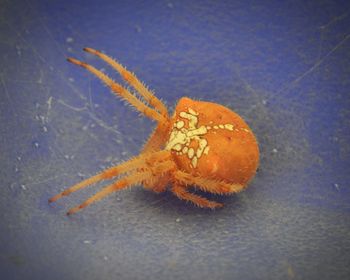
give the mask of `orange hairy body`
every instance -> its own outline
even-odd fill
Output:
[[[209,102],[197,101],[185,97],[180,99],[176,107],[171,126],[178,131],[176,124],[182,121],[184,122],[184,128],[190,131],[199,130],[196,139],[188,139],[186,144],[181,145],[181,150],[177,147],[171,149],[178,168],[194,175],[213,178],[239,184],[246,185],[255,174],[259,161],[259,151],[256,139],[252,131],[243,119],[237,114],[224,106],[214,103]],[[194,129],[189,129],[189,124],[191,120],[180,116],[182,111],[190,115],[189,109],[192,112],[193,120],[197,122]],[[206,145],[201,153],[200,146],[201,142]],[[191,149],[194,151],[193,155],[188,153]]]
[[[191,192],[191,188],[195,186],[201,190],[216,194],[230,194],[242,191],[255,174],[259,163],[259,151],[256,139],[252,131],[243,119],[237,114],[226,107],[215,103],[198,101],[183,96],[179,101],[171,118],[165,104],[149,91],[142,82],[138,80],[136,76],[110,57],[96,50],[86,47],[85,51],[99,57],[120,73],[124,80],[135,89],[139,96],[137,96],[102,72],[91,65],[73,58],[68,58],[68,61],[86,69],[108,85],[113,93],[127,101],[141,113],[157,122],[156,127],[139,155],[119,165],[111,167],[77,184],[50,198],[48,202],[54,202],[61,198],[100,181],[113,179],[122,176],[79,205],[69,210],[67,214],[72,214],[101,199],[112,193],[133,185],[141,184],[147,189],[157,192],[165,191],[169,187],[173,194],[180,199],[191,202],[199,207],[212,209],[222,207],[222,203],[216,202]]]

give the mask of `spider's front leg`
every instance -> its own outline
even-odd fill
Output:
[[[158,151],[164,148],[166,142],[168,141],[170,133],[171,128],[170,127],[170,121],[168,120],[163,122],[159,122],[157,126],[153,131],[151,135],[147,141],[144,145],[141,153],[146,153]]]
[[[141,153],[144,154],[160,151],[164,148],[165,144],[169,138],[170,130],[170,122],[169,120],[165,122],[159,122],[157,126],[152,133],[148,140],[144,145]],[[144,188],[151,190],[157,193],[162,192],[166,190],[166,186],[169,182],[169,178],[168,174],[161,174],[151,180],[146,180],[143,184]],[[169,152],[169,156],[171,155]]]
[[[86,63],[73,58],[66,58],[69,62],[84,68],[96,76],[101,80],[117,95],[118,95],[127,101],[139,111],[146,116],[154,120],[159,122],[163,122],[167,120],[167,117],[165,117],[156,110],[148,106],[140,100],[124,87],[114,81],[108,76],[99,70],[92,66]]]
[[[122,77],[126,81],[136,89],[139,94],[143,97],[146,102],[150,104],[153,108],[160,112],[164,117],[164,118],[168,119],[168,112],[166,106],[149,90],[147,88],[135,75],[135,74],[129,71],[118,62],[107,55],[97,50],[90,48],[84,48],[83,50],[96,56],[102,59],[118,72],[119,72]]]
[[[160,151],[154,153],[142,154],[123,163],[109,168],[96,175],[86,179],[78,183],[49,199],[49,203],[54,202],[63,197],[75,192],[88,186],[104,180],[108,180],[125,173],[133,173],[137,170],[141,170],[141,167],[145,167],[146,162],[157,162],[162,160],[165,161],[171,157],[167,151]]]
[[[112,193],[133,185],[140,184],[144,184],[145,181],[157,180],[158,176],[163,174],[167,174],[174,169],[174,162],[170,159],[165,159],[159,158],[158,160],[154,160],[150,165],[147,159],[142,169],[134,171],[111,184],[105,187],[94,195],[89,198],[81,204],[71,209],[66,213],[69,215],[74,214],[87,206],[107,196]]]

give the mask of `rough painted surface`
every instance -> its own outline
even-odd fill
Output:
[[[223,1],[214,5],[212,1],[158,1],[148,4],[142,1],[130,5],[120,1],[55,1],[2,1],[0,11],[0,165],[1,185],[0,208],[0,271],[3,279],[294,279],[350,279],[350,245],[350,122],[350,52],[350,4],[346,1],[237,2]],[[94,57],[83,53],[80,49],[87,46],[100,49],[117,58],[153,89],[172,108],[182,96],[219,103],[235,111],[244,118],[257,136],[261,153],[260,169],[250,187],[239,195],[214,199],[226,202],[220,211],[205,211],[179,201],[170,194],[157,195],[137,188],[118,193],[71,218],[65,217],[65,209],[82,201],[102,186],[92,187],[50,207],[46,204],[48,198],[64,188],[102,169],[137,154],[154,124],[143,118],[117,99],[92,76],[65,61],[66,55],[80,58],[110,73],[110,68]]]

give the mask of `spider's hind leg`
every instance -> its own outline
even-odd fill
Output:
[[[228,194],[237,193],[244,189],[245,186],[240,184],[235,184],[209,178],[204,178],[200,176],[196,176],[185,172],[180,170],[174,171],[173,177],[175,182],[172,190],[175,195],[182,199],[187,200],[192,202],[196,205],[203,208],[210,208],[214,209],[223,206],[223,204],[212,201],[192,193],[188,192],[188,188],[195,186],[199,188],[200,190],[216,194]]]
[[[211,201],[207,199],[196,194],[195,194],[188,192],[187,187],[177,182],[175,182],[172,188],[172,192],[180,199],[189,201],[193,203],[197,206],[203,208],[209,208],[213,209],[218,208],[223,206],[223,204],[213,201]]]
[[[245,185],[230,183],[225,182],[221,180],[218,180],[210,178],[206,178],[199,176],[195,176],[179,170],[174,173],[175,179],[188,187],[191,186],[196,186],[203,191],[208,192],[215,194],[221,194],[219,195],[237,193],[241,191],[245,188]]]

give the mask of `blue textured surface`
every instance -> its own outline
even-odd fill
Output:
[[[1,134],[0,157],[1,190],[0,203],[0,261],[1,279],[350,279],[350,5],[348,1],[277,1],[220,2],[204,1],[173,1],[135,2],[131,5],[120,1],[47,1],[2,1],[0,8],[0,126]],[[253,129],[259,141],[261,152],[261,165],[257,176],[246,191],[238,195],[215,199],[225,202],[225,207],[218,211],[201,210],[178,200],[169,193],[157,195],[137,187],[115,194],[68,219],[64,212],[95,192],[99,187],[89,188],[48,207],[47,199],[64,188],[111,165],[137,154],[154,125],[115,97],[98,81],[85,71],[66,62],[65,57],[74,56],[113,73],[104,63],[80,50],[87,46],[102,50],[116,58],[134,72],[172,109],[181,96],[221,103],[242,115]]]

